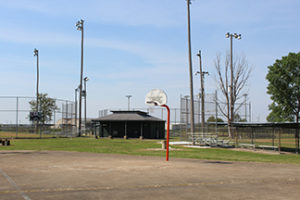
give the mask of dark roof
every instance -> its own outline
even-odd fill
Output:
[[[110,111],[114,113],[100,118],[93,119],[92,121],[164,121],[164,120],[151,116],[148,113],[140,111]]]

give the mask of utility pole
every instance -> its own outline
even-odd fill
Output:
[[[191,128],[192,140],[193,146],[195,143],[194,126],[194,103],[193,86],[193,79],[192,62],[191,44],[191,36],[190,19],[190,8],[191,0],[186,0],[187,2],[187,9],[188,27],[188,43],[189,61],[189,69],[190,87],[190,118]]]
[[[199,58],[200,67],[200,71],[195,73],[198,74],[199,72],[200,76],[201,93],[201,123],[202,137],[204,133],[205,119],[205,101],[204,84],[204,78],[205,74],[209,75],[209,73],[207,72],[203,72],[202,67],[202,63],[201,52],[199,49],[199,53],[197,55]]]
[[[76,23],[77,30],[81,31],[81,71],[80,76],[79,95],[79,122],[78,137],[82,136],[81,135],[82,117],[82,90],[83,72],[83,53],[84,35],[84,20],[81,19],[81,20]]]

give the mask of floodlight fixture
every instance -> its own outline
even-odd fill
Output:
[[[82,30],[83,28],[83,26],[84,20],[80,19],[82,20],[77,21],[76,25],[77,29],[78,30]]]
[[[87,78],[86,76],[84,79],[85,82],[89,80],[88,76]]]
[[[228,31],[225,36],[227,38],[235,38],[240,40],[241,38],[241,34],[236,34],[238,33],[230,34]]]
[[[34,56],[38,56],[38,51],[35,47],[34,52]]]

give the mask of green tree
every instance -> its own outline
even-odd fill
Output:
[[[246,122],[248,121],[244,118],[240,118],[242,117],[238,114],[235,114],[234,119],[235,122]]]
[[[270,122],[283,122],[287,121],[292,122],[294,119],[293,115],[289,114],[285,112],[283,112],[283,108],[279,105],[273,102],[273,103],[269,105],[269,110],[271,110],[271,111],[267,117],[267,121]]]
[[[267,118],[268,121],[296,121],[296,123],[299,123],[300,104],[300,52],[298,53],[289,53],[288,56],[284,56],[281,60],[276,60],[274,64],[268,67],[269,70],[266,78],[269,82],[267,89],[267,93],[271,95],[273,102],[268,108],[272,111]]]
[[[207,122],[216,122],[216,118],[212,115],[207,119]],[[224,122],[223,119],[219,118],[217,118],[217,122]]]
[[[56,107],[56,103],[55,99],[50,98],[47,93],[43,94],[39,94],[39,112],[43,113],[42,114],[42,118],[39,120],[42,124],[46,124],[44,123],[51,121],[52,117],[52,114],[54,110],[58,109],[57,105]],[[29,103],[31,107],[31,111],[35,111],[38,109],[36,109],[37,107],[36,100],[33,100],[29,102]]]

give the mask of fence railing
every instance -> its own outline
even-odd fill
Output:
[[[75,104],[73,101],[58,99],[54,99],[55,101],[56,109],[52,111],[50,120],[47,121],[46,124],[39,123],[38,127],[34,124],[37,122],[30,121],[29,113],[32,111],[30,104],[30,102],[37,100],[35,97],[17,96],[0,96],[0,138],[8,137],[11,138],[24,138],[47,137],[71,137],[75,136],[77,131],[75,125]]]
[[[185,126],[181,127],[180,131],[178,131],[176,136],[180,136],[184,140],[189,140],[194,142],[199,145],[204,145],[224,147],[246,148],[257,149],[271,150],[291,152],[299,153],[299,131],[300,127],[293,123],[287,123],[273,124],[238,124],[234,125],[229,130],[227,126],[222,124],[218,126],[210,125],[205,126],[203,133],[199,127],[194,134],[190,133],[190,129]]]

